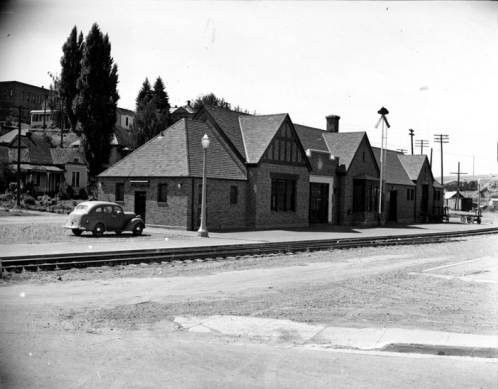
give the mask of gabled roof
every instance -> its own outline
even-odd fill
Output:
[[[271,141],[281,126],[284,121],[288,116],[287,114],[275,114],[273,115],[245,116],[239,116],[240,127],[247,163],[258,163]]]
[[[240,155],[246,158],[244,144],[239,121],[239,117],[244,116],[251,116],[248,114],[211,106],[204,106],[200,111],[205,110],[212,118],[231,142]]]
[[[385,179],[386,182],[392,184],[414,186],[414,183],[410,179],[398,157],[403,155],[402,153],[392,150],[384,149],[386,166],[384,167]],[[372,150],[375,156],[378,165],[381,166],[380,161],[380,156],[381,152],[380,148],[376,147],[372,147]]]
[[[424,163],[427,159],[427,155],[403,155],[398,156],[403,166],[409,177],[412,181],[416,181],[420,174],[423,167]]]
[[[8,132],[1,136],[0,137],[0,144],[4,144],[9,145],[15,140],[16,140],[18,133],[18,129],[15,129]],[[28,128],[22,128],[21,131],[21,137],[25,137],[28,132],[30,132]],[[14,145],[17,146],[17,145],[18,144]]]
[[[99,175],[99,177],[202,177],[202,159],[203,150],[200,141],[205,133],[210,137],[210,145],[206,153],[207,177],[211,178],[245,180],[247,178],[245,168],[230,151],[220,135],[207,123],[189,119],[181,119],[160,134],[149,141]]]
[[[324,130],[323,136],[328,149],[331,155],[339,158],[340,164],[345,166],[346,171],[348,170],[361,143],[366,134],[365,132],[344,132],[340,133],[326,132]]]
[[[326,131],[316,128],[302,125],[294,123],[294,127],[305,150],[310,149],[321,151],[329,152],[327,145],[323,137],[323,133],[324,135]]]

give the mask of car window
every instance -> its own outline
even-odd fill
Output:
[[[117,206],[113,206],[113,212],[117,214],[123,214],[123,212],[122,208]]]
[[[102,213],[103,212],[102,207],[96,207],[94,212],[97,213]]]
[[[105,213],[110,214],[112,213],[112,206],[104,206],[103,209]]]

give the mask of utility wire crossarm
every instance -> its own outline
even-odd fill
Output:
[[[444,185],[444,181],[443,162],[443,144],[445,143],[449,143],[449,135],[445,134],[434,134],[434,142],[436,143],[440,143],[441,166],[441,185]]]
[[[416,140],[416,146],[419,147],[420,147],[420,153],[421,155],[424,154],[424,148],[429,146],[429,141],[427,140]]]

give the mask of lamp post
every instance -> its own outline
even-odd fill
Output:
[[[207,193],[206,188],[206,153],[210,143],[209,137],[206,133],[202,138],[201,142],[203,150],[203,166],[202,189],[201,215],[200,226],[198,232],[198,236],[203,237],[208,237],[208,233],[206,225],[206,197]]]

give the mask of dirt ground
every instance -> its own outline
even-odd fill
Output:
[[[346,387],[353,385],[361,387],[410,386],[417,381],[426,387],[449,386],[489,386],[495,378],[489,371],[497,366],[487,364],[422,360],[401,362],[386,355],[378,369],[386,376],[373,379],[368,375],[353,377],[354,367],[376,365],[377,359],[343,357],[333,362],[319,353],[292,352],[282,345],[249,344],[237,339],[214,338],[182,333],[173,320],[179,316],[229,315],[284,319],[300,322],[359,328],[366,327],[424,329],[464,333],[494,335],[498,334],[498,280],[495,263],[498,258],[498,236],[489,235],[429,245],[370,248],[242,258],[238,259],[176,262],[15,274],[0,282],[0,368],[11,387],[31,387],[34,377],[39,379],[42,387],[66,387],[70,376],[75,387],[135,387],[142,372],[136,370],[136,355],[144,360],[137,365],[150,372],[150,366],[158,366],[158,360],[173,364],[182,372],[186,368],[178,365],[183,358],[191,364],[192,377],[176,376],[172,369],[167,369],[173,387],[199,387],[197,372],[205,378],[211,387],[231,387],[225,383],[254,382],[249,387],[292,387],[305,385],[307,376],[297,367],[317,362],[308,369],[318,387],[328,387],[335,381],[326,367],[329,363],[351,363],[334,373]],[[224,361],[221,368],[211,364],[208,360],[220,360],[224,352],[241,361]],[[264,370],[264,360],[281,368],[278,372]],[[134,370],[137,375],[132,379],[127,371],[122,378],[119,371],[124,368]],[[430,366],[445,366],[445,378]],[[296,371],[282,366],[285,356]],[[157,381],[141,387],[162,387]],[[261,360],[241,363],[260,354]],[[56,374],[61,369],[67,372],[67,379]],[[286,381],[294,373],[298,374],[294,381]],[[391,378],[403,372],[398,381]]]

